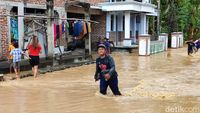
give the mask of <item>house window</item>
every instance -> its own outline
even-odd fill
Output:
[[[126,0],[116,0],[116,2],[119,2],[124,1]]]
[[[111,31],[114,31],[114,15],[111,15]]]
[[[136,18],[136,23],[140,23],[140,15],[137,15]]]
[[[141,0],[135,0],[133,1],[142,2],[142,0]]]
[[[149,0],[150,5],[152,2],[153,1]]]
[[[125,29],[125,16],[123,16],[123,32]]]
[[[110,2],[119,2],[124,1],[126,0],[110,0]]]
[[[115,25],[115,31],[118,31],[118,23],[119,25],[118,20],[118,15],[116,15],[116,19],[115,23],[116,27]]]

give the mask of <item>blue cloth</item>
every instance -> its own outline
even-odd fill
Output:
[[[62,22],[62,33],[66,32],[65,31],[65,24],[66,23]]]
[[[69,33],[69,35],[73,35],[74,33],[74,28],[72,24],[72,22],[69,23],[69,29],[68,27]]]
[[[74,30],[73,28],[74,32],[73,36],[76,37],[80,36],[81,33],[83,29],[82,28],[82,23],[79,21],[75,23],[74,26]]]
[[[200,42],[199,40],[196,44],[196,48],[199,49],[200,47]]]
[[[10,52],[10,55],[13,55],[13,62],[15,63],[16,62],[20,62],[21,60],[22,53],[23,53],[21,49],[17,48],[16,48]]]

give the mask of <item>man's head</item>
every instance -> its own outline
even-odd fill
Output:
[[[100,44],[99,46],[98,44],[98,54],[101,58],[101,56],[105,56],[106,54],[106,46],[104,44]]]

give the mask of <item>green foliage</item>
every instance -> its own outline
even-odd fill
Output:
[[[186,37],[186,41],[188,38],[192,39],[199,38],[200,36],[200,0],[161,0],[161,22],[161,32],[166,32],[170,34],[170,33],[180,31],[184,32],[184,36]]]

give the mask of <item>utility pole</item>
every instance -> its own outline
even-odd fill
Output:
[[[53,34],[53,23],[54,9],[54,0],[46,0],[47,6],[47,16],[51,18],[48,18],[47,21],[47,38],[48,48],[48,52],[47,57],[51,59],[55,58],[54,57],[54,38],[52,32]]]
[[[157,0],[158,5],[158,9],[157,20],[157,35],[159,38],[160,30],[160,0]]]
[[[87,49],[90,56],[92,55],[91,48],[91,33],[88,33],[88,38],[85,39],[85,41],[86,51]],[[86,21],[88,22],[89,19],[90,21],[90,4],[83,4],[85,13],[84,14]],[[88,46],[87,47],[87,45],[88,45]]]
[[[65,29],[65,36],[66,44],[66,48],[68,45],[68,26],[66,24]],[[67,19],[67,15],[69,4],[68,0],[65,1],[65,7],[66,17]]]

